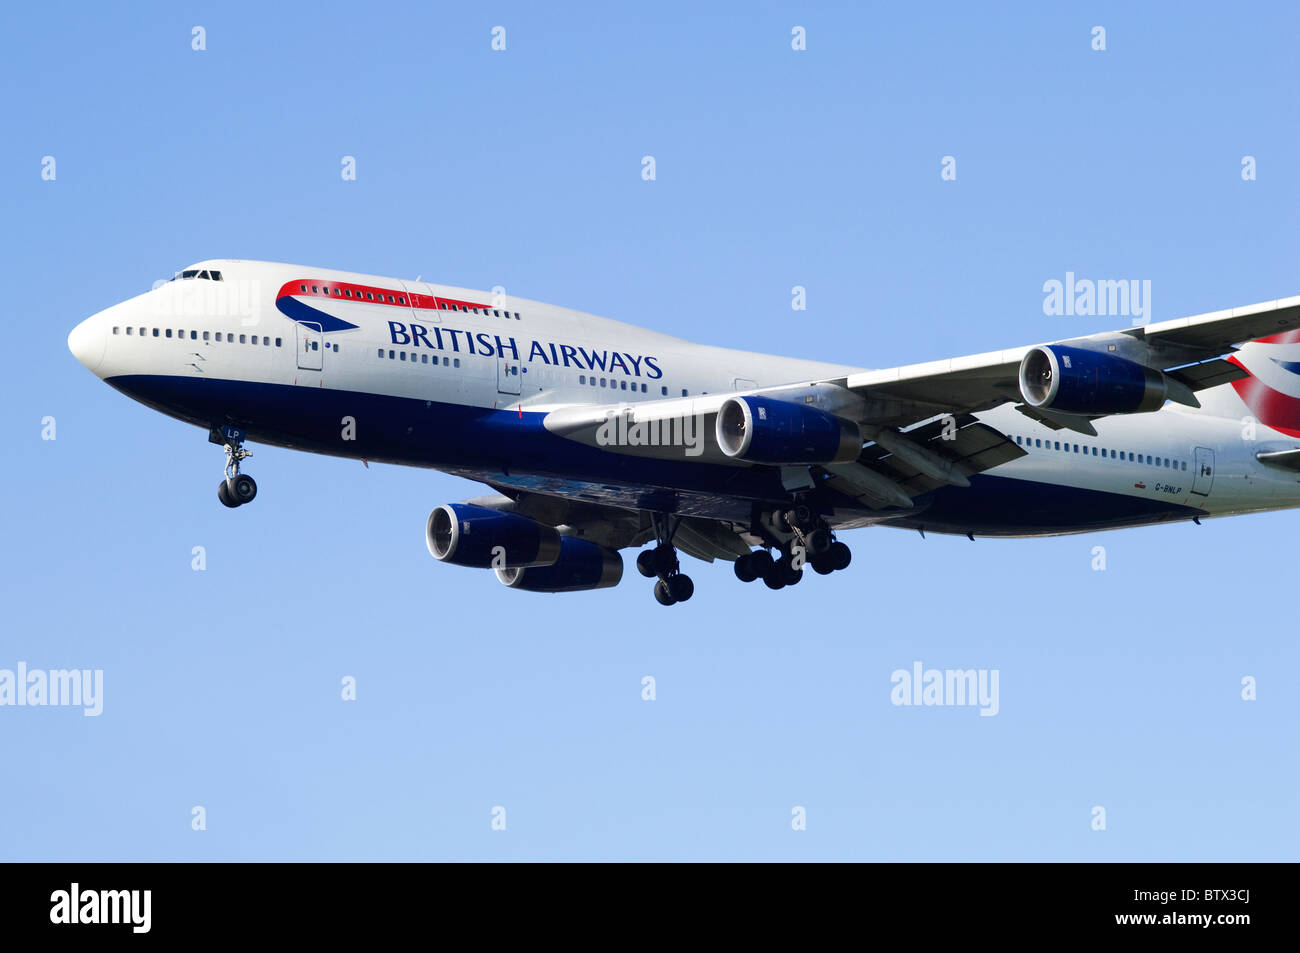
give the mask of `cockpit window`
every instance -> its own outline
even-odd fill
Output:
[[[179,279],[184,280],[193,279],[197,278],[218,281],[222,280],[222,273],[218,271],[192,269],[188,269],[178,273],[173,276],[172,281]]]

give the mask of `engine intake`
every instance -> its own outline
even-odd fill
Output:
[[[426,543],[431,554],[438,560],[475,568],[506,568],[544,566],[554,563],[561,555],[561,538],[555,529],[514,513],[463,503],[441,505],[432,511],[426,525]]]
[[[1045,345],[1031,349],[1022,360],[1019,373],[1020,394],[1031,407],[1084,416],[1150,412],[1160,409],[1170,396],[1166,376],[1161,372],[1114,355],[1060,345]]]
[[[526,591],[553,593],[592,590],[616,586],[621,579],[623,568],[622,557],[618,552],[606,549],[592,542],[574,537],[561,537],[559,557],[551,565],[501,569],[496,570],[497,577],[505,586]]]
[[[722,405],[717,415],[716,436],[720,448],[728,457],[764,464],[823,464],[856,460],[861,452],[862,440],[857,424],[814,407],[760,396],[729,397]]]

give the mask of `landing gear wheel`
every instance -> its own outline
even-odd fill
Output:
[[[226,455],[225,478],[219,487],[218,496],[221,503],[226,506],[232,508],[251,502],[257,495],[257,486],[253,478],[240,472],[241,462],[253,454],[243,447],[244,432],[238,428],[228,425],[215,427],[210,431],[209,438],[211,442],[220,443],[225,439],[224,449]]]
[[[660,545],[650,552],[656,574],[662,577],[672,574],[678,568],[678,562],[674,548],[667,545]]]
[[[667,586],[670,596],[677,602],[686,602],[692,597],[694,590],[693,582],[688,575],[678,573],[668,579]]]
[[[765,584],[769,589],[776,590],[784,588],[786,584],[786,578],[784,569],[780,563],[774,562],[764,572],[762,577]]]
[[[734,572],[737,578],[741,581],[747,583],[755,581],[758,577],[759,573],[755,564],[755,556],[751,553],[737,559],[733,565]]]
[[[812,558],[808,564],[812,567],[814,571],[820,575],[829,575],[834,571],[834,567],[831,565],[828,554],[823,554]]]
[[[779,561],[777,564],[784,576],[785,585],[790,586],[796,585],[803,579],[803,571],[795,567],[794,562],[792,557],[787,556]]]
[[[768,551],[764,550],[759,550],[751,554],[755,574],[755,578],[765,578],[774,563],[774,559]]]
[[[807,540],[810,557],[818,556],[827,552],[833,544],[833,539],[829,531],[823,528],[819,528],[814,530],[807,535]]]
[[[668,606],[674,605],[677,601],[670,592],[661,579],[654,585],[654,597],[661,605]]]
[[[654,564],[654,551],[650,550],[643,550],[638,555],[636,559],[636,566],[639,573],[647,578],[654,578],[657,574]]]
[[[830,564],[833,570],[837,571],[842,570],[848,567],[851,561],[851,552],[848,546],[842,542],[836,541],[830,548],[827,555]]]
[[[257,496],[257,485],[253,478],[246,474],[238,474],[226,480],[229,496],[236,501],[236,505],[241,505],[251,502]]]

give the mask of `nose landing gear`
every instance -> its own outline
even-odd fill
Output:
[[[243,447],[244,432],[236,428],[224,426],[214,431],[210,438],[214,442],[221,442],[217,436],[225,441],[224,448],[226,454],[225,477],[218,487],[218,498],[223,505],[229,508],[234,508],[253,501],[257,494],[257,485],[252,477],[240,472],[240,464],[246,458],[252,456],[252,452]]]

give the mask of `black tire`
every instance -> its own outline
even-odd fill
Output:
[[[668,590],[673,599],[677,602],[686,602],[691,598],[694,592],[694,585],[690,577],[684,574],[679,573],[668,579]]]
[[[752,553],[753,566],[755,573],[755,578],[764,578],[774,563],[773,558],[769,552],[765,550],[759,550]]]
[[[669,546],[657,546],[652,552],[653,564],[657,575],[668,576],[676,570],[678,561],[674,549]]]
[[[662,605],[667,606],[675,605],[676,600],[665,586],[664,582],[661,580],[656,582],[653,591],[655,599]]]
[[[252,477],[246,474],[239,474],[227,480],[228,491],[231,497],[236,500],[238,505],[242,505],[252,502],[257,494],[257,486]]]
[[[819,528],[808,534],[807,538],[809,551],[811,556],[815,556],[823,554],[827,552],[833,544],[833,538],[828,530]]]
[[[784,571],[778,563],[773,563],[763,574],[762,578],[765,584],[769,589],[778,590],[784,588],[786,584]]]
[[[654,558],[652,550],[643,550],[638,555],[636,559],[636,566],[639,573],[647,578],[653,578],[657,575],[654,565]]]
[[[736,576],[740,581],[747,583],[753,582],[758,578],[758,574],[753,554],[749,554],[738,558],[733,565],[733,569]]]
[[[235,508],[241,504],[231,496],[227,481],[222,480],[218,488],[218,498],[223,505],[229,508]]]
[[[795,567],[791,557],[785,557],[778,564],[784,574],[784,581],[787,586],[793,586],[798,584],[803,578],[803,570]]]
[[[845,569],[850,565],[852,556],[849,547],[842,542],[837,541],[833,544],[828,552],[828,558],[833,569],[837,571]]]
[[[814,571],[820,575],[828,575],[832,573],[834,569],[830,562],[827,554],[822,554],[813,558],[809,563],[812,567]]]

